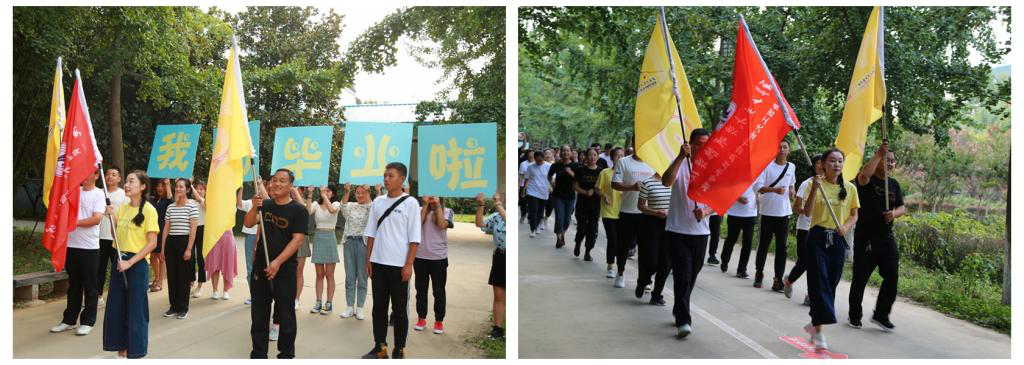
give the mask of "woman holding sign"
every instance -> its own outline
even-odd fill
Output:
[[[364,320],[363,306],[365,302],[367,291],[367,276],[365,264],[366,239],[363,235],[366,226],[371,205],[370,188],[367,184],[355,187],[356,202],[349,202],[350,185],[345,183],[341,209],[345,219],[344,236],[344,259],[346,299],[347,309],[339,316],[346,318],[354,316],[360,320]]]
[[[330,314],[333,309],[333,298],[336,285],[334,275],[335,266],[340,261],[337,249],[337,239],[334,232],[341,203],[336,201],[336,189],[334,185],[320,186],[320,197],[315,203],[311,197],[312,188],[308,188],[306,205],[309,213],[315,222],[315,230],[312,247],[311,261],[315,266],[316,276],[315,280],[316,302],[310,313],[318,313],[324,315]],[[327,303],[322,303],[323,286],[326,277],[327,285]]]

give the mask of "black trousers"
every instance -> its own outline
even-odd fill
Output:
[[[723,219],[721,216],[716,214],[709,217],[710,239],[708,245],[708,254],[712,257],[716,257],[716,253],[718,248],[720,237],[720,229],[721,223]]]
[[[195,276],[189,281],[197,281],[204,284],[207,280],[207,276],[205,266],[205,260],[202,254],[204,241],[203,243],[204,226],[202,225],[197,226],[197,230],[193,247],[192,257],[189,263],[195,272]]]
[[[746,273],[747,266],[752,246],[753,235],[757,217],[740,217],[728,216],[727,221],[727,236],[721,254],[721,264],[723,268],[727,267],[730,260],[734,245],[737,241],[742,230],[742,244],[739,261],[736,271],[738,273]]]
[[[670,265],[667,251],[662,242],[665,229],[666,219],[643,214],[640,234],[641,238],[638,242],[638,262],[639,274],[637,282],[637,287],[644,287],[651,282],[651,276],[654,275],[654,287],[651,293],[652,298],[660,299],[670,271]]]
[[[675,302],[673,306],[673,312],[676,326],[693,323],[690,313],[690,298],[698,275],[703,266],[708,237],[707,235],[688,235],[665,231],[663,244],[667,249],[669,259],[673,273],[673,287],[675,295]]]
[[[405,348],[408,329],[407,303],[408,299],[408,282],[402,282],[401,277],[402,267],[392,266],[375,263],[371,263],[372,267],[371,285],[373,302],[372,315],[374,339],[376,344],[386,344],[389,318],[389,302],[390,302],[395,331],[394,336],[395,348]]]
[[[189,309],[190,288],[190,284],[195,278],[195,270],[191,260],[186,261],[183,257],[188,243],[188,235],[168,235],[165,244],[165,248],[164,252],[167,270],[168,292],[168,296],[171,310],[176,313],[187,313]]]
[[[619,222],[617,227],[618,235],[616,243],[616,257],[618,273],[624,273],[629,250],[635,246],[639,240],[637,236],[641,229],[639,227],[642,223],[643,215],[638,213],[630,213],[620,212],[619,217]]]
[[[588,253],[595,245],[598,232],[598,225],[600,213],[599,205],[586,203],[577,203],[576,216],[578,224],[576,230],[575,241],[578,246],[585,238],[585,246]],[[578,202],[585,197],[578,197]]]
[[[608,218],[602,218],[602,222],[605,230],[607,243],[606,252],[606,263],[610,265],[615,263],[617,248],[617,240],[618,230],[617,232],[618,219]]]
[[[775,242],[774,271],[774,277],[780,281],[785,272],[785,266],[787,255],[786,247],[788,238],[789,216],[780,217],[768,216],[761,216],[759,247],[756,254],[755,268],[757,273],[763,273],[768,251],[773,238]]]
[[[94,326],[96,319],[98,300],[97,278],[95,274],[98,265],[100,249],[81,249],[68,247],[65,262],[65,269],[69,277],[69,285],[67,293],[67,307],[63,313],[62,323],[70,325],[78,324],[80,319],[81,325]]]
[[[258,265],[254,268],[252,286],[250,290],[252,295],[251,316],[252,325],[250,331],[252,343],[251,359],[266,359],[268,355],[269,341],[268,337],[271,320],[271,310],[273,305],[273,318],[275,323],[280,325],[277,345],[279,353],[277,358],[288,359],[295,357],[295,341],[297,333],[296,317],[294,308],[296,287],[296,262],[290,260],[282,264],[273,280],[273,290],[264,273],[265,265]]]
[[[898,281],[899,257],[899,252],[895,241],[888,237],[861,237],[866,235],[855,235],[853,271],[853,277],[849,297],[849,317],[855,319],[860,319],[862,315],[862,306],[863,294],[868,280],[876,266],[883,281],[877,298],[874,313],[874,317],[881,319],[888,320],[891,310],[896,298]],[[870,244],[870,252],[866,249]]]
[[[97,267],[97,284],[98,282],[97,292],[99,296],[103,296],[104,287],[107,281],[107,276],[109,272],[108,265],[112,267],[115,265],[115,260],[117,252],[113,246],[113,241],[111,240],[100,239],[99,261]]]
[[[428,311],[428,298],[427,293],[430,285],[433,285],[434,310],[435,320],[439,322],[443,322],[445,316],[446,300],[446,294],[445,290],[447,273],[448,259],[432,260],[416,258],[413,264],[415,275],[415,286],[416,292],[415,296],[418,318],[426,318]]]
[[[554,197],[550,195],[548,199],[544,200],[545,206],[544,204],[544,209],[545,213],[543,217],[546,218],[550,217],[552,213],[554,210]]]
[[[528,210],[528,219],[531,232],[536,231],[540,222],[544,217],[544,208],[547,201],[530,195],[526,195],[525,201],[526,199]]]
[[[808,234],[808,230],[797,230],[796,236],[797,242],[797,254],[798,256],[795,264],[788,275],[788,279],[791,283],[795,283],[806,270],[807,266],[805,255],[806,243],[806,238]]]

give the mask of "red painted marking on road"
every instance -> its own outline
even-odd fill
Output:
[[[802,337],[792,336],[783,336],[779,339],[790,344],[800,350],[801,350],[800,357],[807,359],[847,359],[849,358],[847,354],[837,353],[833,353],[827,350],[817,351],[812,344]]]

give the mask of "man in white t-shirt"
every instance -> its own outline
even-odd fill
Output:
[[[788,141],[782,140],[775,160],[769,163],[759,178],[764,184],[758,191],[760,198],[760,239],[755,261],[755,273],[754,288],[762,288],[763,273],[769,245],[774,237],[775,243],[774,272],[772,290],[778,292],[782,292],[784,288],[782,277],[785,273],[786,253],[786,245],[788,238],[789,217],[792,213],[792,200],[795,195],[795,165],[787,161],[790,146]]]
[[[534,163],[528,165],[525,175],[524,182],[524,188],[520,195],[525,201],[528,207],[530,231],[530,237],[535,238],[541,222],[544,221],[544,211],[549,197],[550,187],[550,181],[547,177],[551,165],[544,160],[545,153],[540,151],[534,151]]]
[[[387,358],[387,340],[389,301],[395,328],[394,338],[395,345],[391,358],[401,359],[405,357],[404,351],[409,322],[407,308],[409,290],[408,285],[413,272],[413,265],[421,238],[420,208],[417,200],[404,193],[401,189],[407,174],[406,165],[394,161],[385,167],[384,182],[388,192],[386,196],[379,196],[373,201],[364,233],[366,237],[366,261],[367,273],[371,280],[371,291],[373,300],[372,317],[375,347],[362,358],[369,359]]]
[[[722,248],[720,269],[723,273],[727,271],[733,248],[742,231],[742,244],[739,261],[735,275],[740,278],[749,278],[747,271],[747,266],[752,248],[752,242],[757,220],[757,199],[756,192],[760,190],[763,183],[760,176],[749,186],[727,212],[727,236]]]
[[[116,255],[116,251],[113,245],[112,222],[110,217],[103,216],[99,225],[99,254],[97,291],[98,293],[98,302],[102,303],[102,298],[105,284],[107,283],[108,265],[112,266]],[[125,192],[119,186],[121,179],[121,169],[115,166],[110,166],[105,169],[104,180],[106,191],[106,195],[115,214],[118,206],[128,202]]]
[[[522,196],[525,188],[526,176],[529,165],[533,164],[534,160],[533,152],[528,149],[525,153],[527,159],[520,163],[518,169],[520,196]],[[520,219],[519,223],[522,224],[528,216],[528,209],[524,209],[523,203],[519,207],[520,215]]]
[[[624,272],[628,251],[636,246],[639,235],[638,229],[644,220],[643,215],[638,207],[639,188],[640,182],[654,175],[654,170],[640,159],[640,157],[634,154],[620,159],[615,165],[611,184],[614,189],[622,192],[619,219],[619,226],[616,257],[618,271],[615,281],[614,286],[622,289],[625,285]]]
[[[95,323],[98,303],[97,278],[96,273],[100,255],[99,232],[99,223],[107,209],[103,192],[94,185],[99,176],[98,169],[83,180],[79,200],[77,228],[68,233],[65,269],[68,275],[69,285],[67,293],[67,307],[64,311],[62,322],[50,330],[55,333],[70,329],[80,324],[76,334],[80,336],[89,335]]]
[[[677,337],[687,337],[692,331],[692,320],[690,314],[690,297],[698,275],[702,267],[710,232],[708,218],[712,211],[709,207],[688,198],[688,187],[690,183],[690,169],[682,164],[687,163],[690,155],[694,155],[709,139],[710,133],[705,129],[699,128],[692,131],[690,137],[691,146],[685,144],[680,148],[680,152],[666,171],[661,183],[672,187],[667,220],[662,243],[666,249],[673,274],[673,282],[675,298],[673,313],[677,330]]]

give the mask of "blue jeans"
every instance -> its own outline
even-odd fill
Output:
[[[103,351],[116,351],[127,350],[127,358],[141,358],[147,356],[149,311],[148,304],[148,291],[150,267],[146,260],[141,260],[123,273],[118,272],[116,264],[111,269],[109,287],[103,323]],[[125,253],[122,259],[127,261],[133,254]],[[127,287],[125,283],[125,276],[127,276]]]
[[[252,284],[252,277],[254,254],[254,247],[255,243],[259,236],[256,234],[246,234],[245,241],[245,258],[246,262],[247,274],[246,278],[248,285],[251,290]],[[251,292],[250,295],[251,298]]]
[[[355,306],[362,308],[364,305],[367,293],[367,276],[365,264],[366,249],[364,237],[349,236],[345,238],[343,250],[343,256],[345,275],[345,284],[346,302],[349,307]]]
[[[568,199],[556,196],[554,198],[555,222],[554,233],[558,234],[565,233],[571,222],[571,218],[575,202],[575,197]]]
[[[807,260],[807,282],[811,321],[813,325],[825,325],[837,323],[834,303],[836,294],[836,289],[841,279],[845,262],[845,254],[847,247],[845,239],[834,230],[814,226],[808,233],[805,244],[805,253],[803,257]]]

